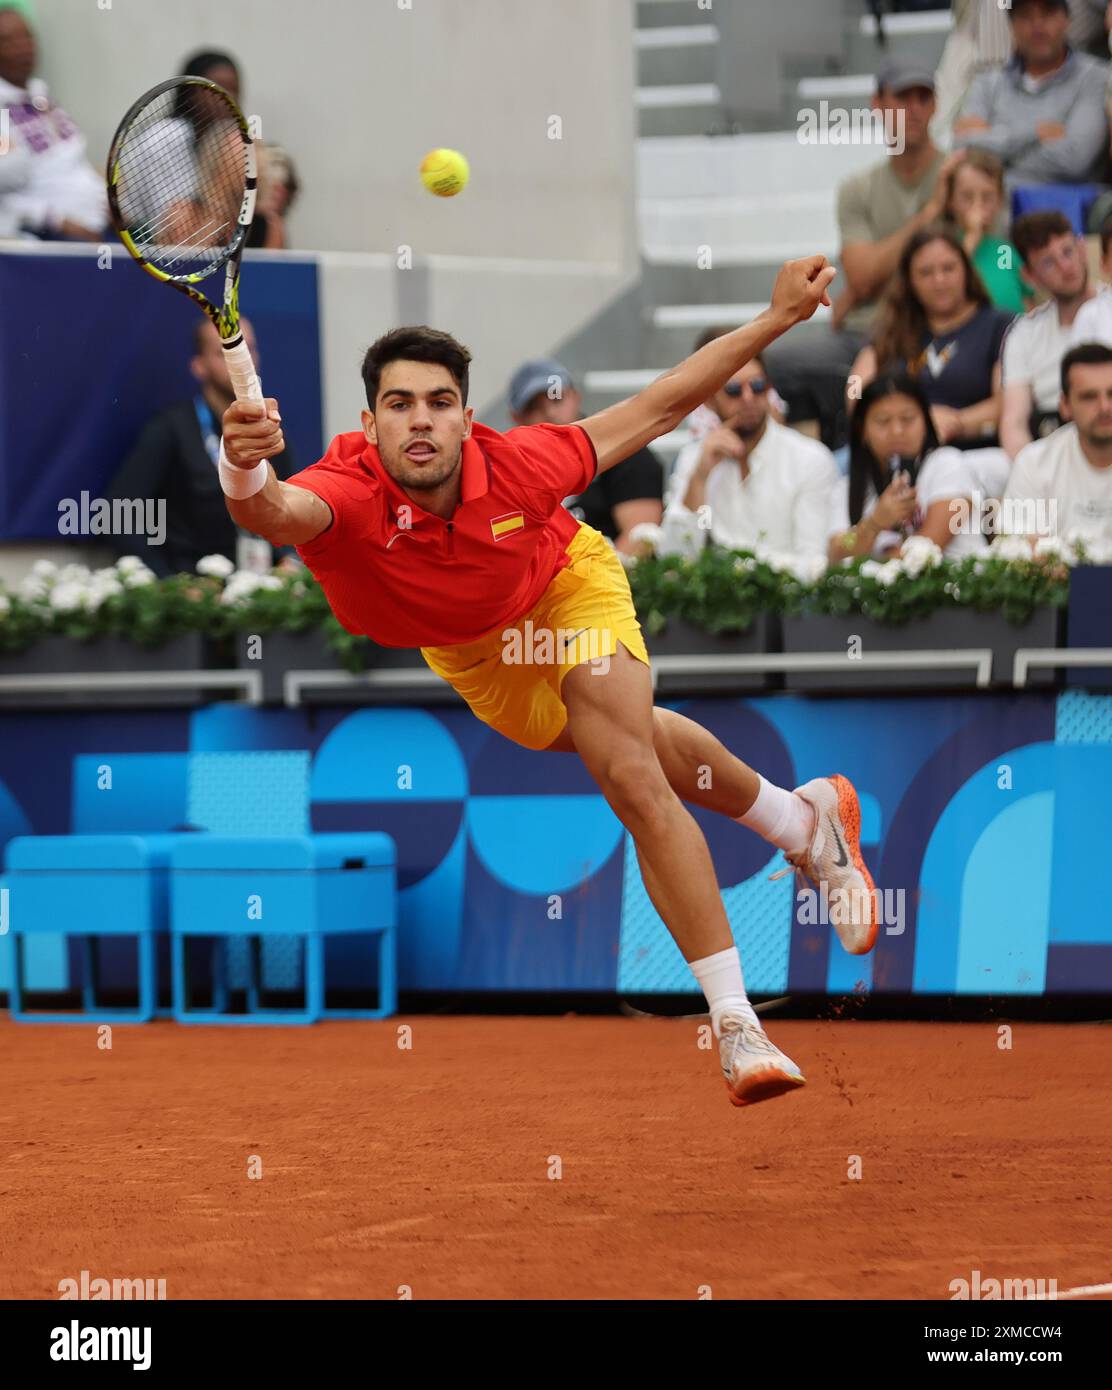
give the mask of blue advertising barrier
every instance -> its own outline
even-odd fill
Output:
[[[862,796],[864,853],[885,896],[878,946],[870,957],[849,957],[789,877],[768,880],[784,859],[752,833],[719,816],[698,811],[753,993],[874,991],[1019,995],[1112,991],[1112,904],[1093,884],[1094,849],[1112,837],[1112,696],[1032,693],[923,697],[713,699],[677,704],[772,780],[787,787],[838,769],[853,778]],[[689,992],[691,975],[647,898],[628,837],[574,756],[527,753],[494,734],[463,709],[262,709],[217,703],[197,711],[0,715],[0,846],[17,833],[64,834],[96,813],[116,830],[144,812],[141,784],[129,791],[124,754],[168,754],[167,805],[158,825],[183,819],[182,765],[201,755],[241,750],[301,750],[310,757],[305,806],[290,809],[316,832],[386,831],[398,845],[398,981],[400,989]],[[42,938],[28,968],[30,988],[60,988],[68,984],[66,953]],[[0,939],[0,988],[7,988],[9,940]],[[354,955],[347,984],[361,984]]]
[[[96,246],[64,253],[2,252],[0,260],[0,540],[58,539],[59,501],[101,495],[149,418],[165,407],[195,394],[196,385],[189,373],[194,331],[201,312],[180,294],[151,280],[120,246],[114,246],[109,264]],[[243,272],[244,309],[257,331],[264,391],[282,400],[284,426],[301,467],[321,457],[322,418],[317,267],[312,259],[273,259],[246,254]]]

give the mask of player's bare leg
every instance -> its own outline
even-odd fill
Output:
[[[748,1001],[737,951],[725,913],[706,840],[670,784],[656,750],[651,678],[648,668],[620,647],[604,672],[595,664],[579,665],[565,676],[563,688],[570,740],[608,802],[634,839],[645,888],[707,996],[724,1075],[733,1103],[742,1106],[779,1094],[804,1083],[799,1068],[767,1039]]]
[[[852,954],[866,954],[875,943],[879,919],[875,889],[860,849],[860,813],[855,788],[842,776],[816,778],[793,792],[772,786],[697,722],[672,710],[653,708],[654,749],[670,788],[683,800],[739,821],[785,852],[788,861],[810,879],[825,902],[831,920],[845,949]],[[564,751],[576,749],[570,723],[552,749]]]

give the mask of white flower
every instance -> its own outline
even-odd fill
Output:
[[[632,527],[628,537],[631,543],[645,542],[649,544],[654,552],[658,551],[663,540],[664,534],[662,527],[656,524],[648,522],[641,522]]]
[[[992,558],[1007,562],[1028,561],[1032,558],[1030,545],[1026,538],[1018,535],[1004,534],[994,538],[990,551]]]
[[[58,566],[50,560],[41,559],[34,562],[29,573],[35,578],[42,581],[51,580],[57,574]]]
[[[878,583],[885,586],[893,584],[903,571],[898,559],[892,558],[880,565],[875,576]]]
[[[864,561],[860,568],[859,574],[864,578],[875,578],[883,566],[876,560],[871,558]]]
[[[87,606],[87,591],[83,585],[70,581],[56,583],[50,594],[50,605],[56,612],[72,612]]]
[[[201,558],[196,564],[196,572],[201,575],[214,577],[227,580],[234,572],[235,566],[227,557],[221,554],[210,554]]]
[[[40,603],[46,600],[49,594],[50,588],[43,577],[32,574],[26,577],[19,583],[17,591],[20,597],[28,603]]]
[[[115,569],[110,567],[93,572],[88,583],[89,590],[103,598],[111,597],[123,593],[124,587]]]
[[[261,586],[264,577],[251,571],[240,570],[234,572],[226,582],[220,601],[227,605],[233,605],[251,596]]]
[[[943,561],[943,550],[929,538],[924,536],[912,536],[902,545],[900,558],[903,568],[908,575],[913,577],[921,573],[924,569],[938,566]]]
[[[1060,537],[1056,536],[1043,536],[1036,541],[1034,552],[1036,558],[1047,556],[1058,559],[1068,565],[1076,564],[1076,554],[1073,546]]]
[[[154,582],[156,577],[150,569],[144,567],[126,573],[123,577],[124,585],[129,588],[144,586]]]

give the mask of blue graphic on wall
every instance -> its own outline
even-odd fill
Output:
[[[197,711],[1,715],[0,846],[19,834],[224,827],[242,816],[318,831],[385,830],[397,843],[399,871],[399,979],[402,989],[691,992],[694,980],[646,893],[631,840],[574,756],[527,753],[497,736],[462,709],[265,710],[214,704]],[[1112,696],[1030,693],[997,696],[819,699],[792,696],[698,701],[677,705],[770,779],[788,787],[836,770],[851,776],[861,794],[863,850],[883,894],[884,918],[875,952],[851,958],[797,892],[792,876],[771,880],[784,856],[724,816],[692,811],[708,839],[729,919],[753,993],[874,991],[1019,995],[1112,990],[1112,906],[1091,888],[1093,849],[1112,834],[1112,811],[1102,790],[1112,782]],[[27,964],[32,988],[64,988],[71,963],[58,938],[43,936]],[[366,984],[366,957],[339,938],[334,944],[347,984]],[[260,790],[251,754],[290,754],[268,766],[272,782]],[[216,787],[206,757],[242,753],[242,776],[226,758]],[[8,952],[0,941],[0,990],[8,985]],[[112,790],[101,789],[98,772],[113,769]]]

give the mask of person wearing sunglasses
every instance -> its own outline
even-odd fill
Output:
[[[778,423],[770,413],[771,382],[760,357],[748,362],[706,404],[713,416],[713,428],[679,452],[674,468],[657,552],[695,558],[708,542],[730,549],[789,554],[806,564],[824,563],[827,545],[826,525],[829,497],[839,474],[832,455],[822,444]]]

